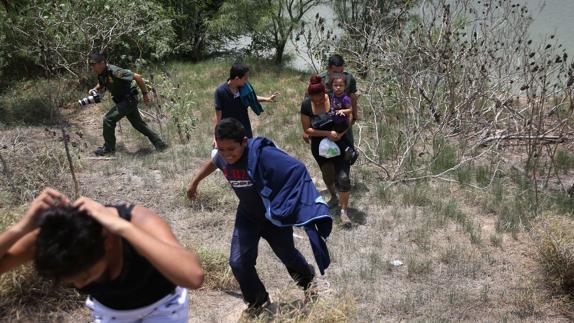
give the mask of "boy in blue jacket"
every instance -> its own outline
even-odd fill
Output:
[[[188,188],[187,194],[190,199],[195,199],[199,182],[219,168],[230,183],[239,199],[232,239],[229,263],[235,277],[239,283],[244,299],[248,305],[248,313],[257,314],[270,304],[269,296],[257,274],[255,267],[260,237],[265,239],[297,284],[307,292],[315,275],[313,267],[309,265],[304,257],[294,246],[292,226],[303,226],[310,239],[311,245],[319,268],[322,274],[330,262],[325,240],[331,231],[332,221],[326,204],[317,191],[304,165],[299,161],[276,147],[269,139],[261,137],[248,140],[241,122],[232,118],[225,118],[218,122],[215,130],[218,152],[212,160],[208,161],[194,178]]]

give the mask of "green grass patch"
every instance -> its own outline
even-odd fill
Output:
[[[570,170],[574,168],[574,155],[567,151],[563,150],[558,150],[556,153],[554,161],[555,161],[555,166],[557,170],[563,173],[567,173]]]
[[[431,172],[434,174],[438,174],[443,172],[454,167],[457,163],[457,155],[456,148],[448,143],[443,139],[438,139],[433,142],[433,153],[434,155],[431,164]]]
[[[407,276],[410,278],[417,278],[421,276],[425,276],[431,274],[433,270],[433,264],[432,259],[421,255],[409,255],[406,261],[407,269]]]
[[[204,283],[202,288],[214,290],[236,290],[240,288],[229,266],[227,253],[219,250],[215,250],[204,247],[202,247],[197,250],[200,259],[201,259],[205,277]]]
[[[465,165],[457,169],[455,174],[457,179],[459,183],[464,184],[469,184],[472,180],[473,173],[473,169],[471,165]]]
[[[568,194],[562,192],[558,192],[550,195],[550,200],[553,205],[562,213],[571,214],[569,215],[574,215],[574,198]]]
[[[475,179],[478,184],[483,187],[485,187],[490,184],[491,176],[491,172],[489,167],[485,166],[477,166],[475,172]]]
[[[459,207],[457,203],[454,199],[450,199],[447,201],[437,200],[432,204],[432,208],[433,212],[438,219],[445,218],[450,219],[456,223],[458,223],[469,236],[470,240],[473,244],[481,244],[481,230],[479,225],[478,225],[470,219],[468,217]]]
[[[425,206],[431,203],[430,195],[428,195],[429,187],[427,183],[423,182],[418,182],[413,184],[402,186],[399,190],[399,194],[401,195],[401,199],[402,205],[407,206]]]

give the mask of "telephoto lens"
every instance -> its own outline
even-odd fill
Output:
[[[78,102],[80,106],[85,106],[89,104],[97,103],[101,102],[101,97],[99,93],[95,90],[90,90],[89,92],[91,95],[81,99]]]

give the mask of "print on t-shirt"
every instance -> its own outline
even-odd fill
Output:
[[[241,169],[226,167],[223,171],[225,176],[233,188],[241,188],[252,187],[253,185],[247,173],[246,169]]]
[[[239,199],[239,204],[238,208],[244,213],[252,219],[258,221],[265,221],[265,208],[256,187],[249,176],[247,169],[247,164],[248,149],[246,148],[242,157],[235,164],[229,164],[217,153],[213,159],[214,164],[221,170]]]

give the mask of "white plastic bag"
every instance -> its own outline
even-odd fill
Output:
[[[325,139],[322,139],[319,145],[319,155],[326,158],[332,158],[340,155],[342,153],[341,152],[337,144],[328,138],[323,138]]]

